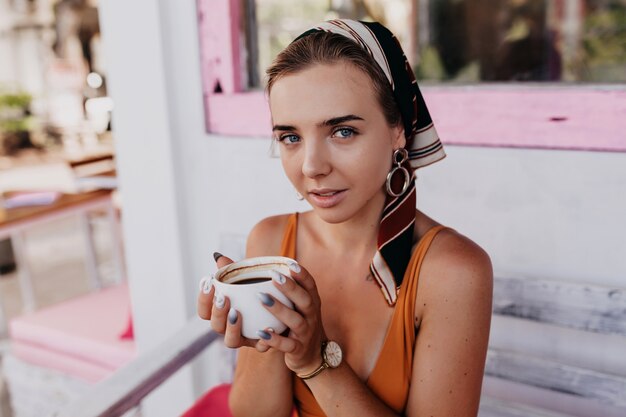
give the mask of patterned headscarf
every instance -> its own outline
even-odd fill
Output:
[[[397,39],[386,27],[376,22],[364,22],[345,19],[338,19],[325,22],[303,33],[294,41],[313,33],[323,31],[342,35],[354,41],[372,56],[385,75],[390,84],[403,121],[408,155],[408,159],[403,165],[411,175],[410,184],[406,191],[397,197],[387,194],[386,200],[380,223],[377,245],[378,249],[370,265],[370,269],[390,306],[395,305],[398,291],[411,256],[416,203],[415,170],[440,160],[446,156],[410,66]],[[404,179],[402,175],[395,175],[392,181],[392,190],[401,190]]]

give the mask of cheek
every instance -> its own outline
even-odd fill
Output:
[[[369,172],[368,177],[382,177],[382,181],[384,180],[388,172],[390,171],[392,163],[391,156],[393,151],[390,144],[380,140],[381,135],[376,138],[378,140],[371,141],[367,149],[364,149],[359,158],[361,167]]]
[[[368,188],[373,187],[377,188],[383,184],[386,179],[386,177],[391,168],[391,160],[385,157],[387,150],[385,149],[369,149],[363,152],[360,152],[356,158],[352,159],[351,168],[351,172],[355,173],[357,178],[360,178]]]
[[[281,161],[283,169],[285,173],[288,178],[294,185],[298,182],[298,178],[302,175],[302,168],[301,164],[298,159],[297,154],[293,153],[285,154],[287,153],[281,153]]]

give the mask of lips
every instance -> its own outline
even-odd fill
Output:
[[[310,193],[315,194],[321,196],[328,196],[333,195],[341,191],[342,190],[340,190],[321,189],[317,190],[311,190]]]
[[[309,201],[316,206],[323,208],[329,208],[334,206],[340,203],[344,199],[347,190],[320,189],[314,189],[309,191]]]

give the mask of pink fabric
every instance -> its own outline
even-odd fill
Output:
[[[132,315],[133,314],[129,313],[128,318],[128,323],[126,329],[119,335],[120,339],[128,339],[133,340],[134,338],[134,329],[133,324]]]
[[[13,341],[11,345],[11,351],[13,355],[23,361],[36,366],[60,372],[85,381],[89,383],[96,383],[106,378],[115,372],[116,369],[89,362],[82,359],[70,356],[66,354],[53,351],[49,349],[18,341]]]
[[[101,378],[107,375],[107,370],[115,370],[127,363],[135,356],[135,344],[133,340],[120,339],[120,335],[128,325],[130,302],[127,284],[121,284],[115,287],[105,289],[15,318],[9,323],[9,330],[16,356],[22,360],[62,371],[68,374],[90,380]],[[84,366],[85,372],[80,371],[78,364]]]
[[[231,384],[222,384],[211,389],[196,401],[197,402],[180,417],[232,417],[228,403],[228,398],[231,387]],[[294,408],[290,417],[298,417],[297,410]]]

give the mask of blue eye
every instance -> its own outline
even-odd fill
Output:
[[[287,134],[282,136],[277,140],[280,142],[286,143],[287,144],[291,144],[296,143],[300,141],[300,139],[298,136],[290,134]]]
[[[334,135],[338,135],[338,137],[343,138],[348,138],[353,136],[356,132],[353,128],[344,127],[337,129],[334,133]]]

